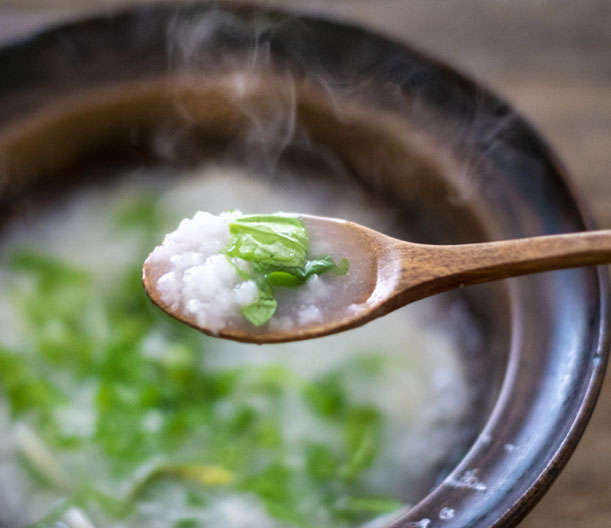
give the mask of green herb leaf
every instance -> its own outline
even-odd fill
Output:
[[[261,326],[271,319],[274,314],[277,307],[277,301],[273,296],[268,285],[268,287],[259,287],[259,297],[255,302],[241,309],[241,313],[256,327]]]
[[[307,232],[304,225],[298,218],[275,215],[242,216],[229,224],[231,236],[228,247],[225,253],[230,256],[237,257],[263,265],[272,266],[280,268],[300,268],[305,265],[309,242]]]
[[[349,266],[347,259],[342,259],[338,267],[330,255],[311,260],[307,259],[309,244],[308,234],[304,223],[296,217],[277,215],[254,215],[240,217],[229,224],[230,240],[224,253],[237,270],[242,280],[253,279],[258,284],[259,296],[256,302],[242,309],[242,314],[255,326],[262,326],[274,315],[277,305],[273,293],[272,287],[294,287],[302,285],[311,275],[324,273],[333,270],[339,275],[347,273]],[[238,268],[231,258],[239,258],[253,263],[254,275],[250,276]]]
[[[377,409],[370,406],[357,406],[350,410],[346,418],[344,437],[350,458],[344,470],[344,475],[348,478],[354,478],[360,474],[360,472],[369,467],[375,458],[380,447],[381,441],[381,435],[382,417]]]
[[[266,281],[270,284],[275,286],[292,287],[298,286],[304,284],[304,278],[295,274],[284,271],[273,271],[266,275]]]
[[[314,274],[321,274],[328,271],[335,269],[337,267],[333,260],[331,256],[326,256],[321,258],[313,260],[308,261],[305,266],[304,271],[304,277],[306,278]]]
[[[341,276],[346,275],[348,272],[350,267],[348,259],[344,258],[342,258],[339,264],[333,270],[336,275]]]

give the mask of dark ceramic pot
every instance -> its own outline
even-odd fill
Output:
[[[576,231],[591,227],[568,184],[563,169],[537,133],[503,101],[450,68],[417,51],[358,28],[290,13],[193,3],[148,7],[94,18],[53,29],[0,50],[0,195],[5,212],[21,197],[60,179],[78,179],[87,165],[129,160],[150,164],[181,164],[221,155],[271,171],[278,162],[304,164],[330,178],[334,176],[333,164],[340,164],[344,175],[390,206],[417,240],[434,243],[458,243]],[[474,389],[462,453],[454,453],[423,482],[421,501],[387,528],[507,527],[515,525],[538,500],[563,467],[582,434],[599,392],[609,346],[608,284],[605,269],[587,268],[540,274],[456,292],[479,325],[481,337],[477,345],[460,344]],[[332,165],[312,153],[313,144],[334,155]],[[160,138],[175,138],[160,148]]]

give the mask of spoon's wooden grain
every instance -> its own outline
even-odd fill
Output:
[[[194,318],[181,313],[174,313],[161,299],[156,288],[159,272],[151,268],[147,260],[143,269],[143,283],[148,294],[154,303],[175,318],[205,333],[239,341],[259,344],[300,340],[323,336],[356,327],[409,303],[454,288],[537,272],[611,262],[611,230],[584,232],[484,243],[442,246],[411,243],[390,237],[355,223],[329,218],[301,215],[312,236],[325,237],[332,247],[347,248],[349,254],[341,253],[350,260],[351,272],[341,280],[352,280],[349,297],[341,308],[327,315],[324,321],[286,330],[273,330],[267,325],[257,328],[248,325],[224,328],[216,333],[198,326]]]

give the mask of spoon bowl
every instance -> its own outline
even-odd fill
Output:
[[[158,281],[168,270],[147,258],[143,267],[143,285],[152,302],[174,318],[207,334],[236,341],[260,344],[303,340],[336,333],[359,326],[412,302],[455,288],[531,273],[611,262],[611,230],[553,235],[484,243],[449,245],[433,245],[413,243],[393,238],[356,223],[339,219],[299,214],[313,239],[322,240],[350,262],[350,272],[344,277],[335,279],[330,285],[323,320],[280,329],[271,324],[255,327],[247,323],[237,325],[230,323],[219,329],[211,329],[198,323],[196,315],[173,308],[164,301],[157,287]]]

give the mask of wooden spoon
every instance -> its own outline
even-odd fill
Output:
[[[331,288],[325,308],[323,322],[306,324],[288,329],[278,329],[268,323],[257,328],[247,323],[223,328],[216,332],[200,327],[194,317],[173,311],[163,302],[156,288],[157,280],[164,272],[151,266],[148,260],[144,263],[143,274],[144,287],[152,301],[171,316],[205,333],[239,341],[259,344],[301,340],[332,334],[359,326],[409,303],[454,288],[536,272],[611,262],[611,230],[606,230],[546,236],[494,242],[458,245],[423,245],[396,239],[355,223],[337,219],[300,215],[309,231],[311,239],[326,240],[335,249],[334,256],[349,259],[351,272],[330,282]]]

